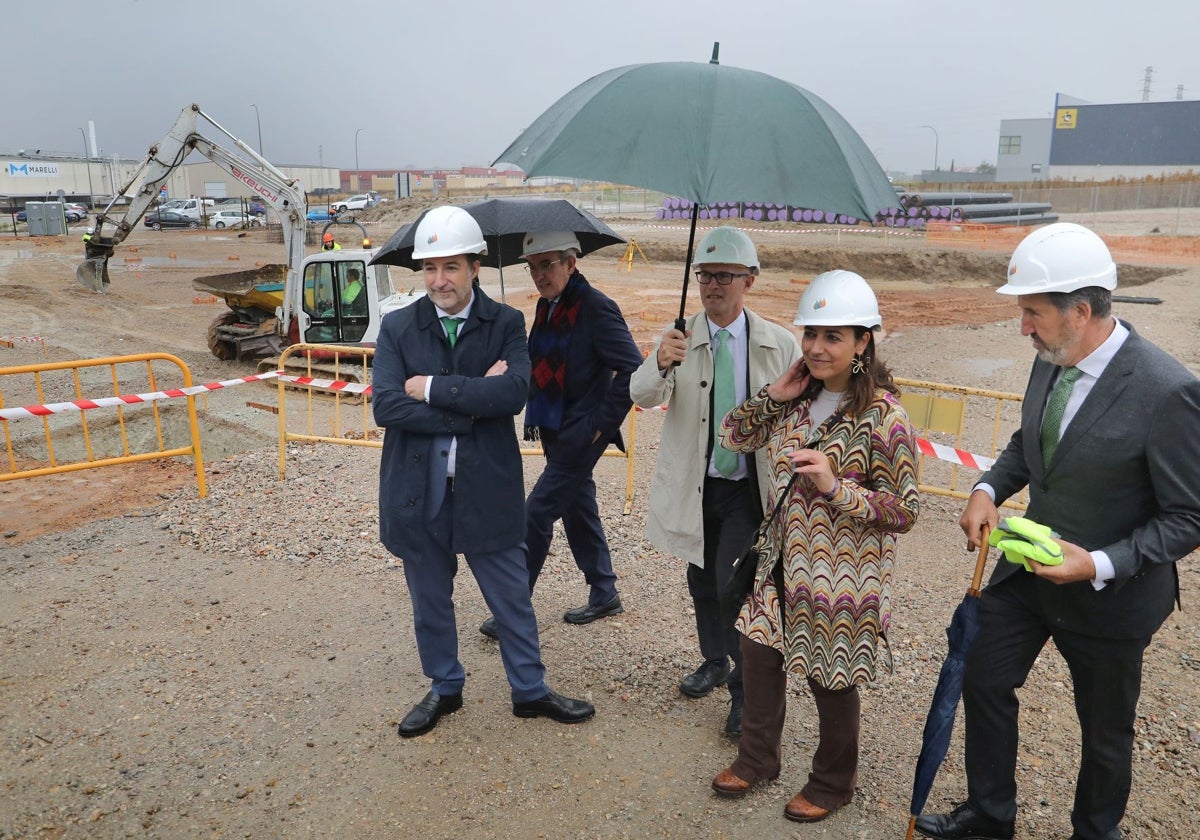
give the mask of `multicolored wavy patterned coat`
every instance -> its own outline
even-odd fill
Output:
[[[776,546],[783,540],[783,597],[781,601],[773,571],[777,549],[761,561],[752,591],[737,620],[736,629],[748,638],[781,651],[787,670],[808,676],[824,687],[837,690],[875,679],[880,663],[890,674],[892,663],[886,636],[891,617],[891,586],[897,534],[912,529],[919,511],[915,444],[906,413],[896,397],[881,389],[867,410],[854,418],[837,413],[828,420],[816,447],[826,454],[840,483],[828,500],[804,479],[798,480],[771,533]],[[775,478],[776,495],[785,487],[794,469],[787,457],[815,435],[807,402],[777,403],[763,389],[725,417],[721,432],[723,445],[744,453],[767,446]]]

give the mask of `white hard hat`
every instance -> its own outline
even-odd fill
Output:
[[[582,249],[575,233],[570,231],[545,231],[527,233],[523,240],[521,258],[523,259],[531,255],[573,249],[580,253]]]
[[[1051,292],[1071,292],[1087,287],[1098,287],[1112,291],[1117,287],[1117,270],[1107,246],[1099,236],[1083,226],[1072,223],[1055,223],[1037,229],[1024,238],[1015,249],[1008,266],[1008,283],[997,290],[1004,295],[1027,295]]]
[[[692,265],[719,264],[741,265],[757,270],[760,266],[755,246],[747,234],[736,228],[724,226],[713,229],[705,236],[698,247]]]
[[[455,206],[439,206],[428,211],[418,224],[414,236],[413,259],[418,260],[437,257],[445,257],[463,254],[487,254],[487,248],[481,229],[476,221],[467,211]]]
[[[801,297],[794,324],[804,326],[861,326],[867,328],[881,327],[882,321],[875,294],[865,280],[856,273],[844,270],[832,270],[816,276]]]

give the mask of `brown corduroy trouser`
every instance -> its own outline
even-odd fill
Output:
[[[786,711],[787,681],[782,654],[770,646],[762,645],[742,636],[740,640],[743,660],[745,697],[744,713],[738,756],[730,769],[739,777],[751,783],[778,777],[781,767],[781,743]],[[856,780],[860,723],[860,697],[856,686],[841,690],[826,689],[809,679],[808,683],[816,702],[819,724],[819,740],[808,781],[801,792],[808,801],[819,807],[833,809],[851,801]]]

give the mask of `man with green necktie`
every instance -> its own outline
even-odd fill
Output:
[[[630,392],[636,404],[645,408],[667,404],[656,470],[650,492],[646,537],[655,547],[688,561],[687,582],[693,601],[702,663],[679,683],[681,694],[701,698],[722,684],[728,684],[731,703],[723,731],[730,736],[740,735],[743,704],[739,643],[733,624],[741,605],[726,594],[733,559],[764,517],[764,504],[774,490],[764,448],[750,457],[722,449],[715,433],[725,415],[739,403],[776,379],[799,358],[800,350],[792,333],[745,308],[744,299],[760,271],[755,245],[742,230],[720,226],[703,237],[693,263],[703,311],[690,317],[683,332],[670,326],[631,380]]]
[[[1134,731],[1144,651],[1178,600],[1177,562],[1200,543],[1200,380],[1110,311],[1118,271],[1102,238],[1078,224],[1058,223],[1033,231],[1015,248],[1001,294],[1015,296],[1021,313],[1021,334],[1029,336],[1037,353],[1025,393],[1020,427],[972,492],[960,522],[971,549],[980,543],[984,524],[995,530],[999,520],[997,506],[1028,485],[1028,519],[1054,530],[1062,563],[999,563],[980,597],[978,633],[967,660],[964,675],[966,801],[949,813],[919,816],[915,828],[926,837],[954,840],[981,838],[1012,839],[1016,832],[1019,689],[1049,640],[1069,666],[1081,735],[1080,763],[1072,812],[1073,840],[1117,840],[1131,789]],[[1025,790],[1026,801],[1038,791]]]

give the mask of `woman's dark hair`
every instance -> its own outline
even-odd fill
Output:
[[[890,370],[878,356],[873,330],[859,326],[853,326],[856,343],[865,333],[870,336],[866,347],[860,357],[864,365],[863,373],[852,373],[846,395],[843,399],[843,408],[847,416],[857,416],[866,410],[875,399],[875,391],[880,388],[897,396],[900,392],[894,381]],[[816,397],[824,388],[822,381],[813,378],[798,399],[807,401]]]

